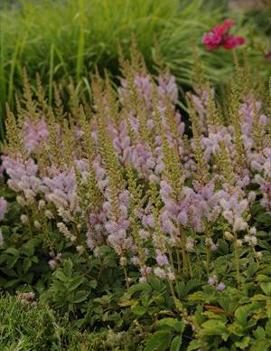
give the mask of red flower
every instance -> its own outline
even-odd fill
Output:
[[[235,24],[236,23],[232,20],[228,19],[223,22],[223,23],[218,25],[211,29],[208,33],[204,34],[203,39],[203,43],[206,47],[208,50],[212,50],[216,49],[220,47],[224,47],[226,49],[232,49],[245,43],[245,39],[243,37],[230,35],[229,31]]]
[[[232,20],[228,19],[223,22],[223,23],[218,25],[211,29],[211,32],[215,33],[217,35],[222,36],[228,32],[235,24],[236,23]]]
[[[271,61],[271,50],[265,55],[266,59]]]
[[[225,39],[223,45],[224,48],[227,49],[232,49],[239,46],[244,44],[245,43],[245,39],[243,37],[239,36],[228,35]]]
[[[222,37],[221,36],[216,34],[213,32],[209,32],[203,36],[203,42],[205,46],[206,46],[208,50],[212,50],[218,48],[220,46],[222,41]]]

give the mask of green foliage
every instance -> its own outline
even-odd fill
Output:
[[[180,4],[179,0],[139,0],[135,1],[123,0],[108,1],[104,0],[76,0],[54,1],[48,0],[35,2],[28,0],[20,0],[18,6],[0,11],[0,21],[1,25],[0,36],[0,62],[1,116],[4,110],[4,102],[14,103],[14,94],[21,86],[24,66],[32,80],[38,71],[43,82],[47,84],[46,93],[50,103],[52,98],[53,81],[74,78],[77,84],[77,89],[89,89],[86,78],[96,65],[102,69],[107,68],[114,74],[118,74],[118,47],[121,46],[126,53],[131,45],[131,36],[135,37],[139,48],[143,54],[148,65],[153,69],[153,64],[165,63],[176,76],[179,82],[185,85],[190,85],[191,72],[195,63],[195,47],[199,48],[198,53],[201,58],[203,68],[208,73],[209,79],[221,82],[226,77],[232,66],[232,59],[231,54],[226,52],[211,53],[205,53],[201,43],[202,34],[219,22],[224,14],[223,5],[209,7],[203,0],[184,1]],[[0,138],[3,137],[3,127],[1,123]]]
[[[164,350],[176,351],[180,350],[182,343],[182,334],[185,327],[184,322],[173,318],[164,318],[159,320],[157,324],[157,330],[149,339],[146,346],[145,351],[166,351]]]
[[[22,304],[19,300],[14,297],[8,296],[0,296],[0,316],[1,320],[0,335],[0,342],[1,350],[9,351],[14,350],[22,351],[65,350],[76,351],[89,350],[90,344],[84,334],[70,328],[66,317],[60,318],[46,305],[32,305]]]
[[[47,280],[49,271],[50,271],[47,261],[48,261],[49,254],[44,251],[44,234],[40,232],[35,237],[28,231],[24,228],[21,227],[20,218],[20,207],[14,200],[14,194],[10,193],[2,183],[0,195],[4,195],[9,201],[9,211],[5,221],[0,226],[4,241],[0,247],[0,287],[14,292],[19,287],[23,285],[33,285],[37,283],[43,286]]]
[[[191,1],[141,0],[132,1],[126,0],[109,1],[105,0],[71,0],[57,1],[47,0],[41,1],[19,0],[16,6],[4,6],[0,13],[0,61],[1,117],[5,109],[5,103],[14,104],[14,95],[22,86],[23,71],[26,66],[30,78],[34,79],[37,71],[46,85],[46,94],[51,104],[53,94],[53,80],[61,81],[73,78],[76,82],[78,91],[82,89],[88,91],[87,76],[96,67],[109,69],[114,75],[119,74],[118,63],[118,46],[122,47],[125,54],[129,49],[133,35],[136,39],[139,47],[149,67],[153,69],[154,64],[166,64],[176,76],[178,81],[183,86],[191,86],[191,73],[196,62],[200,56],[202,67],[207,74],[209,79],[220,83],[225,80],[232,69],[232,54],[225,52],[205,52],[201,44],[202,35],[225,16],[240,18],[239,14],[228,13],[227,8],[224,2],[196,0]],[[259,14],[255,21],[249,19],[248,24],[246,17],[239,23],[246,24],[240,33],[245,35],[251,48],[248,52],[250,57],[261,66],[264,72],[268,71],[268,65],[263,56],[263,52],[267,49],[268,41],[262,39],[262,30],[257,29],[257,18],[264,18]],[[0,140],[4,134],[3,123],[0,122]],[[268,15],[264,14],[265,20],[268,24]],[[198,53],[195,58],[195,47]]]
[[[198,305],[195,313],[193,317],[193,322],[197,329],[197,339],[191,343],[188,350],[197,350],[198,347],[203,349],[214,350],[269,350],[271,344],[270,325],[270,306],[269,287],[268,283],[254,286],[247,282],[243,285],[242,290],[237,290],[232,288],[228,288],[222,293],[214,295],[211,298],[208,289],[205,293],[190,295],[189,300],[205,303],[209,303],[202,306]],[[268,277],[263,278],[260,274],[256,276],[256,280],[263,279],[268,279]],[[262,288],[264,294],[260,293]]]
[[[80,304],[86,301],[88,297],[91,292],[90,287],[95,288],[97,284],[96,280],[88,281],[85,276],[74,271],[73,262],[69,259],[63,260],[62,266],[57,269],[53,274],[50,288],[46,294],[46,298],[50,300],[53,305],[58,309],[70,312],[74,312],[79,303]],[[84,289],[87,285],[89,289]]]

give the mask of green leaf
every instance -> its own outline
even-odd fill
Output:
[[[235,312],[235,317],[238,322],[241,326],[246,327],[247,323],[247,318],[248,320],[249,315],[252,311],[256,310],[261,307],[261,304],[257,302],[256,303],[252,303],[238,307]]]
[[[240,341],[235,342],[235,345],[242,350],[246,349],[250,344],[250,342],[251,338],[248,336],[246,336]]]
[[[202,291],[198,291],[198,292],[193,293],[188,296],[188,300],[194,302],[198,302],[196,301],[203,302],[201,301],[205,302],[208,302],[209,300],[208,301],[208,296],[210,297],[209,295]]]
[[[125,296],[123,297],[122,297],[118,303],[119,306],[123,307],[127,307],[132,306],[137,304],[137,299],[126,298]]]
[[[26,241],[28,242],[24,244],[21,248],[21,253],[22,253],[27,256],[33,256],[35,251],[35,247],[37,244],[37,240],[31,239],[33,240]]]
[[[265,331],[267,336],[271,339],[271,319],[269,319],[266,324],[265,327]]]
[[[38,263],[39,261],[38,257],[36,256],[32,256],[34,257],[31,257],[33,263]]]
[[[219,320],[208,320],[201,325],[202,329],[200,332],[202,334],[208,336],[215,336],[213,335],[221,336],[224,341],[226,341],[229,335],[229,333],[225,325],[225,322],[223,322]]]
[[[86,300],[87,300],[89,293],[90,292],[82,290],[77,292],[76,292],[74,297],[71,302],[75,304],[80,303]]]
[[[63,271],[67,277],[72,277],[73,273],[73,262],[69,259],[68,259],[64,261],[63,267]]]
[[[5,253],[16,256],[19,256],[20,253],[18,252],[20,251],[12,247],[11,247],[7,249],[6,248]]]
[[[266,295],[271,296],[271,282],[263,282],[259,284],[261,285],[260,286],[263,291]]]
[[[19,259],[19,256],[9,256],[7,260],[7,265],[8,269],[9,269],[13,268]]]
[[[271,341],[268,339],[262,339],[264,340],[259,340],[255,342],[252,346],[251,350],[256,351],[270,351]]]
[[[172,340],[170,347],[170,351],[179,351],[182,344],[182,337],[181,335],[179,336],[175,336]]]
[[[7,288],[9,288],[15,286],[16,284],[20,282],[20,280],[18,279],[14,279],[7,281],[7,283],[5,283],[4,287]]]
[[[148,341],[144,351],[165,351],[169,348],[172,338],[172,334],[167,331],[157,331],[157,332],[152,335],[152,336]]]
[[[145,283],[139,283],[137,284],[136,284],[132,286],[128,289],[128,291],[126,295],[127,295],[131,296],[137,292],[142,292],[142,291],[146,292],[150,292],[151,290],[151,286],[149,284]]]
[[[151,276],[150,276],[148,281],[149,281],[150,284],[153,289],[154,290],[158,292],[162,292],[165,288],[165,285],[162,280],[153,275]]]
[[[246,272],[245,272],[248,277],[253,277],[253,275],[257,272],[258,268],[258,264],[254,262],[251,262],[248,267],[247,266]]]
[[[158,324],[157,322],[158,328],[162,328],[165,326],[169,327],[173,329],[178,333],[183,333],[185,326],[184,322],[173,318],[164,318],[160,320],[159,319]]]
[[[89,286],[94,289],[97,287],[97,281],[96,280],[92,280],[89,282]]]
[[[265,336],[265,331],[263,327],[258,326],[256,330],[253,333],[254,337],[257,339],[264,339],[266,335]]]
[[[62,270],[57,270],[54,274],[55,277],[62,282],[66,283],[67,281],[67,277],[63,272]]]
[[[270,320],[271,316],[271,299],[268,297],[266,301],[266,307],[267,315]]]
[[[271,226],[271,215],[269,213],[265,212],[258,215],[257,214],[256,221],[259,223],[261,223],[268,226]]]
[[[177,281],[176,284],[176,291],[178,295],[179,298],[181,298],[185,296],[186,294],[185,283],[182,281]]]
[[[191,351],[198,350],[200,349],[201,345],[200,341],[196,340],[192,340],[189,345],[187,351]]]
[[[77,289],[78,287],[84,283],[85,279],[84,277],[80,276],[74,278],[70,281],[69,286],[69,291],[73,291]]]
[[[186,285],[186,294],[190,293],[190,292],[196,288],[197,288],[203,284],[199,281],[200,280],[192,279],[188,281]]]
[[[133,305],[131,309],[134,314],[138,316],[143,316],[147,311],[147,309],[145,307],[138,305],[134,306]]]
[[[32,261],[31,258],[27,257],[23,260],[23,270],[25,274],[28,270],[29,270],[32,265]]]
[[[270,281],[270,277],[266,275],[262,274],[258,274],[256,278],[258,282],[268,282]]]

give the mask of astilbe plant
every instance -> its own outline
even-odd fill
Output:
[[[221,291],[226,287],[223,282],[218,283],[212,257],[218,253],[220,240],[225,239],[229,242],[234,260],[236,283],[240,284],[240,250],[245,246],[257,262],[261,254],[257,245],[257,230],[251,217],[251,210],[258,199],[264,211],[271,212],[271,166],[270,121],[264,112],[264,106],[249,89],[237,89],[237,84],[233,81],[228,99],[227,112],[224,116],[216,102],[214,90],[206,83],[199,87],[187,99],[192,127],[192,136],[186,135],[184,123],[180,114],[175,108],[178,97],[178,90],[173,76],[167,71],[160,72],[158,77],[153,77],[148,73],[140,54],[134,53],[131,63],[122,59],[122,75],[120,87],[115,91],[107,75],[103,80],[97,73],[92,82],[92,103],[81,103],[71,98],[71,112],[65,120],[59,92],[56,88],[56,105],[54,109],[47,105],[40,85],[34,98],[26,78],[24,98],[17,105],[17,118],[9,110],[7,121],[7,141],[2,158],[2,166],[8,177],[7,185],[17,194],[17,201],[21,208],[21,220],[33,234],[37,231],[44,231],[44,242],[53,258],[48,262],[53,269],[61,255],[54,246],[54,232],[57,231],[82,254],[99,256],[101,245],[107,245],[115,251],[125,275],[127,287],[135,275],[129,277],[129,271],[132,266],[138,270],[138,280],[145,281],[153,274],[167,281],[174,297],[175,282],[186,277],[195,277],[203,269],[210,284]],[[5,209],[5,201],[1,199],[1,219]]]

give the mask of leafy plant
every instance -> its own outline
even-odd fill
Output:
[[[147,342],[146,346],[145,351],[166,351],[164,350],[176,351],[180,350],[182,343],[182,334],[185,327],[184,322],[173,318],[165,318],[158,321],[157,326],[157,330],[150,338]]]
[[[165,69],[156,76],[150,76],[142,56],[134,47],[131,62],[123,59],[121,85],[116,89],[106,73],[104,79],[97,73],[91,83],[91,100],[78,96],[72,83],[67,87],[69,91],[69,119],[65,118],[63,93],[56,85],[53,109],[46,101],[44,91],[38,79],[34,93],[25,75],[23,100],[18,100],[16,112],[8,111],[7,137],[2,158],[3,175],[9,189],[1,188],[0,209],[1,231],[0,266],[3,289],[16,292],[19,303],[35,307],[45,305],[59,315],[60,323],[69,323],[71,338],[63,332],[57,340],[48,338],[48,343],[56,342],[55,348],[74,347],[74,328],[82,346],[97,350],[171,350],[268,350],[270,343],[271,286],[270,281],[270,215],[271,211],[270,180],[270,105],[263,89],[249,70],[237,60],[235,78],[228,88],[224,106],[219,105],[213,88],[201,78],[186,100],[192,129],[188,132],[176,107],[178,93],[175,78]]]
[[[97,283],[95,279],[88,283],[86,276],[85,278],[82,274],[75,274],[72,261],[69,259],[65,259],[62,264],[53,274],[50,288],[46,294],[46,298],[50,300],[56,308],[62,310],[70,312],[74,312],[78,304],[81,304],[86,301],[89,296],[91,292],[90,287],[95,288]]]

